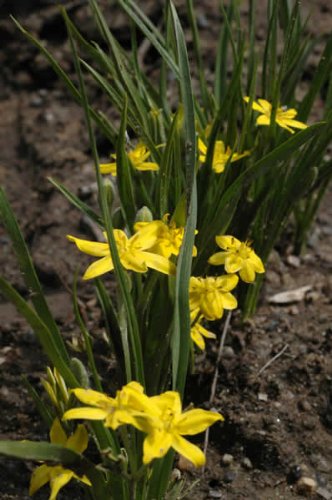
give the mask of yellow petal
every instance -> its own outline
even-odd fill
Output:
[[[70,235],[66,235],[68,240],[74,242],[79,250],[87,254],[92,256],[101,257],[106,256],[110,254],[109,246],[108,243],[96,242],[80,239]]]
[[[35,492],[46,484],[50,479],[50,467],[45,464],[43,464],[33,471],[30,482],[29,493],[30,496],[34,495]]]
[[[146,223],[140,223],[136,223],[134,227],[135,231],[137,231],[130,239],[130,245],[138,249],[148,249],[155,245],[157,240],[160,236],[164,229],[165,224],[161,221],[153,221]]]
[[[296,120],[288,119],[282,118],[284,119],[277,120],[277,123],[285,128],[285,126],[301,129],[304,129],[308,128],[308,124],[307,126],[306,124]]]
[[[210,411],[199,409],[194,409],[183,413],[181,416],[177,417],[176,422],[175,428],[177,433],[187,435],[192,435],[200,433],[206,430],[210,426],[216,422],[223,419],[222,415],[218,413]]]
[[[216,161],[213,161],[212,168],[214,171],[214,172],[218,174],[223,173],[224,169],[225,171],[226,162],[227,164],[227,159],[225,160],[220,159]]]
[[[110,162],[112,163],[101,164],[99,165],[101,174],[105,175],[106,174],[110,174],[114,176],[118,175],[117,174],[117,167],[116,162]]]
[[[235,254],[229,254],[225,260],[225,269],[227,273],[235,273],[239,271],[242,268],[243,264],[243,259]]]
[[[202,350],[205,350],[205,341],[203,337],[196,326],[194,326],[193,328],[192,326],[190,333],[192,341]]]
[[[261,126],[269,126],[271,121],[270,116],[268,116],[261,114],[256,120],[256,125]]]
[[[74,433],[69,437],[65,446],[79,453],[81,453],[86,450],[86,449],[88,445],[88,433],[84,425],[80,424],[81,425],[78,425]]]
[[[67,440],[67,436],[61,425],[61,424],[58,418],[57,417],[54,421],[50,430],[50,440],[52,444],[56,444],[65,446]]]
[[[84,476],[78,476],[75,472],[74,474],[74,478],[75,478],[80,481],[89,486],[92,486],[92,484],[90,480],[89,480],[87,476],[83,475]]]
[[[264,99],[258,99],[258,107],[259,105],[263,113],[270,114],[271,112],[272,107],[271,103],[270,103]],[[255,109],[254,107],[253,105],[253,109]]]
[[[250,155],[250,151],[248,150],[241,153],[234,153],[231,159],[231,161],[232,163],[237,161],[243,158]]]
[[[222,300],[224,309],[231,310],[235,309],[237,306],[238,305],[237,302],[236,298],[230,293],[224,293],[222,296]]]
[[[243,266],[239,274],[240,274],[241,279],[245,282],[250,283],[254,281],[255,279],[255,271],[253,265],[249,262],[251,261],[245,261]]]
[[[92,263],[86,270],[83,276],[83,280],[88,280],[94,278],[111,271],[115,268],[112,261],[111,256],[106,256]]]
[[[107,417],[108,413],[107,411],[102,409],[89,407],[83,407],[71,409],[65,412],[63,416],[63,420],[77,419],[96,420],[103,420]]]
[[[277,113],[277,118],[284,119],[293,119],[296,117],[297,113],[297,111],[293,108],[287,109],[285,112],[282,108],[278,108]]]
[[[114,398],[111,398],[103,393],[90,389],[75,388],[71,391],[82,403],[94,406],[111,405],[115,402]]]
[[[218,252],[214,254],[208,259],[208,263],[212,265],[223,265],[225,264],[225,260],[228,254],[227,252]]]
[[[176,267],[175,266],[171,261],[164,257],[160,255],[155,254],[148,252],[144,252],[144,258],[146,263],[148,267],[158,271],[164,274],[171,275],[175,275],[176,271]]]
[[[234,236],[226,235],[220,235],[215,238],[217,244],[221,249],[226,250],[236,250],[241,246],[241,242],[236,238]]]
[[[136,422],[135,417],[134,415],[130,413],[130,410],[118,410],[118,409],[113,412],[109,414],[108,415],[105,421],[105,426],[111,428],[115,430],[120,426],[125,424],[129,424],[135,426]]]
[[[205,161],[207,151],[207,147],[204,143],[199,137],[198,140],[198,149],[200,153],[204,156],[204,160],[199,159],[201,160],[199,161]]]
[[[222,289],[223,292],[228,292],[234,289],[235,287],[238,283],[239,279],[237,275],[233,275],[229,274],[230,275],[223,275],[216,278],[216,283],[218,287],[218,288]]]
[[[169,409],[175,415],[180,414],[182,407],[180,396],[178,392],[174,391],[168,391],[156,396],[150,397],[150,401],[157,406],[162,413],[167,412]]]
[[[145,255],[143,252],[137,250],[137,251],[128,252],[120,257],[121,261],[121,264],[127,269],[136,272],[140,273],[144,273],[148,271],[147,266]]]
[[[263,264],[261,259],[253,252],[252,253],[250,256],[250,261],[252,264],[256,273],[263,273],[265,272],[265,268]]]
[[[216,334],[213,334],[215,333],[209,331],[205,328],[199,323],[197,323],[197,327],[202,336],[206,337],[207,338],[214,339],[216,338]]]
[[[202,313],[206,319],[212,321],[217,319],[221,319],[223,315],[223,303],[222,299],[221,294],[216,291],[214,292],[210,292],[203,296],[202,297],[200,306]]]
[[[136,165],[135,166],[136,169],[140,171],[157,171],[159,170],[159,166],[157,163],[153,162],[143,162]]]
[[[171,446],[172,442],[172,438],[171,434],[164,431],[156,431],[148,434],[144,441],[143,446],[143,463],[146,464],[150,463],[154,458],[160,458],[164,456],[168,451]]]
[[[181,455],[191,462],[197,467],[202,467],[205,463],[205,456],[203,452],[195,445],[190,442],[179,435],[174,435],[172,441],[172,447]]]
[[[49,500],[56,500],[56,498],[58,494],[60,489],[66,485],[73,477],[74,476],[74,472],[67,469],[62,469],[63,471],[51,480],[50,484],[51,488],[51,494],[49,498]]]

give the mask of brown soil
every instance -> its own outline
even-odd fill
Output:
[[[311,234],[307,254],[295,259],[289,246],[282,255],[275,251],[270,261],[260,307],[253,319],[242,326],[238,316],[234,315],[219,369],[220,373],[214,406],[225,415],[225,424],[211,429],[207,466],[203,477],[190,470],[184,473],[189,481],[201,479],[188,496],[197,499],[218,498],[230,500],[245,499],[297,499],[306,495],[327,500],[332,498],[332,308],[331,304],[332,234],[331,224],[332,208],[332,191],[326,196]],[[2,42],[0,50],[0,102],[2,118],[0,128],[0,183],[5,187],[31,250],[37,271],[56,319],[67,341],[75,345],[79,335],[74,320],[69,289],[71,277],[79,262],[84,265],[87,261],[68,248],[65,236],[68,232],[93,237],[94,228],[71,207],[46,178],[51,175],[92,205],[96,205],[96,190],[88,143],[81,110],[74,104],[43,58],[18,32],[8,18],[6,8],[0,4],[0,34]],[[44,359],[34,335],[10,304],[0,301],[1,433],[2,439],[45,439],[47,434],[22,382],[23,374],[39,389],[44,367]],[[72,71],[71,55],[57,8],[47,1],[36,0],[28,2],[12,2],[12,11],[58,55],[65,69]],[[0,470],[0,499],[27,499],[28,484],[33,465],[11,460],[2,460]],[[208,401],[218,348],[210,344],[206,354],[198,357],[196,373],[188,380],[189,397],[199,406]],[[85,302],[86,318],[95,338],[95,348],[106,377],[111,368],[102,341],[100,317],[90,286],[82,285],[79,294]],[[218,26],[216,0],[199,1],[199,18],[206,50],[212,57]],[[18,290],[27,295],[8,237],[0,226],[0,270]],[[327,34],[331,27],[332,7],[329,0],[303,3],[304,12],[313,11],[309,30],[321,35]],[[301,300],[283,305],[272,305],[268,299],[278,292],[297,289],[305,285],[309,287]],[[72,14],[86,33],[93,33],[83,2],[63,2],[69,5]],[[112,12],[111,21],[119,40],[126,42],[127,31],[124,16]],[[315,479],[315,491],[300,488],[301,476]],[[160,11],[158,2],[146,2],[148,11],[157,19]],[[65,490],[60,498],[80,498],[77,490]],[[109,145],[99,142],[100,153],[107,156]],[[263,370],[266,363],[282,351],[281,356]],[[263,18],[259,36],[266,37]],[[35,498],[47,498],[47,493],[41,492]],[[147,58],[147,71],[154,68]],[[184,463],[178,463],[179,469],[187,469]],[[181,12],[184,1],[177,2]],[[96,96],[104,107],[102,97]]]

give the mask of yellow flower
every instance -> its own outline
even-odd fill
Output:
[[[104,420],[105,426],[115,429],[124,424],[130,424],[147,434],[143,446],[143,462],[148,465],[153,459],[163,457],[171,447],[184,456],[196,466],[202,466],[205,462],[205,456],[200,449],[183,438],[182,434],[192,435],[201,432],[218,420],[224,420],[221,415],[214,412],[197,409],[182,413],[180,397],[177,392],[170,391],[154,397],[149,397],[143,393],[143,387],[137,382],[133,381],[128,384],[118,391],[114,399],[102,393],[87,389],[74,389],[73,392],[78,399],[89,406],[68,410],[64,415],[63,419],[75,419]]]
[[[184,235],[184,227],[177,227],[174,222],[167,223],[168,215],[167,215],[161,220],[155,220],[148,222],[137,222],[134,227],[134,228],[142,237],[155,238],[155,242],[149,249],[149,251],[155,253],[169,259],[173,255],[178,256],[182,243]],[[197,256],[197,248],[193,247],[193,256]]]
[[[91,482],[85,475],[79,476],[74,472],[59,465],[51,466],[43,464],[33,471],[30,483],[29,494],[32,495],[48,482],[50,483],[51,493],[49,500],[55,500],[60,489],[66,485],[70,480],[74,478],[84,483],[89,486],[91,486]],[[57,444],[73,450],[80,454],[87,448],[88,442],[88,434],[84,426],[85,425],[78,425],[74,433],[68,439],[58,419],[55,419],[50,431],[50,440],[52,444]]]
[[[100,392],[89,389],[85,389],[77,388],[72,390],[76,397],[83,403],[90,406],[70,409],[63,416],[64,420],[75,419],[100,420],[104,420],[105,426],[116,430],[120,425],[129,424],[139,428],[140,426],[135,417],[150,408],[149,399],[143,392],[143,387],[137,382],[131,382],[118,391],[115,398],[110,397]]]
[[[212,169],[217,173],[221,173],[224,171],[226,163],[229,161],[232,163],[239,160],[244,157],[249,155],[251,151],[246,151],[240,154],[236,153],[233,153],[229,146],[225,149],[224,141],[218,140],[215,142],[212,163]],[[200,153],[199,159],[203,164],[206,160],[207,152],[207,147],[199,137],[198,142],[198,148]]]
[[[136,147],[132,150],[127,153],[127,155],[133,168],[140,171],[157,171],[159,168],[158,163],[146,161],[150,155],[150,152],[146,145],[142,143],[138,143]],[[111,174],[115,176],[117,172],[117,167],[116,162],[117,161],[100,165],[100,170],[102,174]],[[116,160],[116,155],[117,154],[112,154],[111,157]]]
[[[254,282],[257,273],[264,273],[265,269],[261,260],[247,242],[242,242],[232,236],[225,235],[223,236],[217,236],[216,239],[217,245],[224,251],[215,253],[209,258],[208,262],[213,265],[224,265],[227,273],[234,273],[238,272],[242,280],[248,283]]]
[[[116,242],[120,260],[124,268],[141,273],[147,272],[149,267],[165,274],[175,274],[175,265],[164,257],[147,250],[154,245],[156,240],[155,235],[141,235],[137,233],[128,239],[124,231],[115,228],[114,237]],[[67,238],[75,243],[79,250],[89,255],[101,258],[90,265],[84,273],[83,278],[85,280],[91,279],[113,270],[114,266],[111,255],[108,242],[96,242],[80,239],[67,234]]]
[[[147,433],[146,437],[143,444],[143,464],[149,464],[153,459],[162,457],[172,448],[191,462],[197,467],[203,466],[205,462],[205,457],[203,452],[198,447],[181,436],[184,435],[193,435],[202,432],[218,420],[223,420],[223,418],[219,413],[198,409],[193,409],[182,413],[181,402],[179,393],[171,390],[160,395],[149,398],[152,405],[150,413],[146,418],[142,419],[142,430]]]
[[[294,108],[288,109],[284,106],[277,108],[275,121],[281,127],[287,130],[291,133],[295,133],[291,128],[306,129],[308,126],[304,123],[293,119],[297,116],[297,112]],[[259,100],[252,103],[252,109],[262,114],[256,119],[256,125],[269,126],[271,122],[271,118],[272,106],[269,102],[263,99],[257,99]],[[249,97],[244,97],[244,99],[248,104],[249,100]]]
[[[202,317],[201,317],[191,326],[191,330],[190,333],[192,341],[202,350],[206,349],[205,348],[205,342],[204,338],[215,339],[216,335],[205,328],[203,326],[201,323]]]
[[[200,277],[190,277],[189,291],[190,309],[192,311],[197,310],[208,320],[213,320],[220,319],[223,315],[224,309],[231,310],[237,308],[237,300],[230,292],[238,284],[238,277],[235,275],[223,275],[225,276],[213,277],[208,277],[204,278]]]

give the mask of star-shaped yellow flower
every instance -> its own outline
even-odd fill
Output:
[[[164,257],[148,250],[156,243],[156,236],[151,234],[146,234],[142,235],[138,232],[128,239],[124,231],[118,229],[114,229],[114,235],[121,263],[124,268],[140,273],[147,272],[148,268],[151,268],[165,274],[175,274],[175,265]],[[80,239],[67,234],[67,238],[75,243],[79,250],[89,255],[101,258],[90,265],[84,273],[83,278],[85,280],[91,279],[113,270],[114,267],[108,242],[96,242]]]
[[[249,155],[251,151],[246,151],[241,154],[232,152],[231,148],[228,145],[226,149],[223,140],[218,140],[215,142],[212,163],[212,169],[218,174],[223,172],[225,168],[226,163],[230,160],[231,164],[232,163],[239,160],[244,157]],[[199,137],[198,142],[198,148],[200,153],[199,159],[203,164],[206,160],[207,152],[207,147],[203,141]]]
[[[208,262],[213,265],[224,265],[227,273],[235,273],[239,272],[241,279],[248,283],[254,282],[257,273],[264,273],[265,269],[261,259],[256,254],[249,244],[241,241],[232,236],[226,235],[216,237],[216,244],[224,251],[215,253],[209,258]]]
[[[308,127],[305,123],[298,121],[294,119],[297,115],[297,111],[293,108],[289,109],[283,106],[277,108],[275,121],[278,125],[293,134],[294,132],[293,128],[301,129],[305,129]],[[271,118],[272,106],[269,102],[264,99],[258,99],[258,101],[253,101],[252,105],[252,109],[260,113],[260,115],[256,121],[256,125],[269,126],[271,122]],[[249,100],[249,97],[244,97],[244,99],[248,104]]]
[[[135,416],[150,409],[149,398],[143,392],[143,387],[137,382],[132,381],[128,384],[118,391],[115,398],[110,397],[100,392],[89,389],[84,389],[78,388],[71,390],[79,401],[90,406],[69,409],[63,416],[64,420],[76,419],[99,420],[104,420],[105,426],[116,430],[120,425],[129,424],[139,427]]]
[[[164,256],[165,258],[169,258],[173,255],[178,256],[182,243],[184,235],[184,227],[177,227],[174,222],[168,222],[168,214],[161,220],[155,220],[148,222],[137,222],[134,227],[135,231],[139,232],[142,236],[155,237],[155,242],[153,246],[149,248],[149,251]],[[197,248],[193,247],[193,256],[197,256]]]
[[[238,277],[235,275],[224,275],[222,276],[201,278],[203,277],[190,277],[189,292],[190,310],[193,311],[200,312],[208,320],[215,320],[220,319],[223,315],[224,309],[231,310],[237,308],[237,299],[229,292],[235,288],[238,282]]]
[[[127,155],[133,168],[140,171],[157,171],[159,168],[158,164],[154,162],[146,161],[149,157],[151,153],[150,152],[146,145],[142,143],[138,143],[136,147],[128,152]],[[113,162],[104,164],[100,164],[100,170],[102,174],[111,174],[115,176],[117,173],[117,166],[116,161]],[[111,157],[116,160],[116,154],[112,154]]]
[[[179,393],[174,391],[169,391],[160,395],[149,398],[153,408],[147,418],[142,420],[142,430],[147,433],[146,437],[143,444],[143,463],[148,464],[154,459],[164,457],[170,448],[172,448],[191,462],[197,467],[203,466],[205,462],[205,455],[198,447],[181,436],[186,435],[193,435],[205,431],[209,426],[224,418],[219,413],[198,409],[194,409],[183,412]]]
[[[60,465],[50,466],[46,464],[43,464],[33,471],[30,483],[29,494],[32,495],[48,482],[50,483],[51,493],[49,500],[55,500],[61,488],[65,486],[70,480],[74,478],[91,487],[91,481],[84,475],[80,477],[73,471],[65,468]],[[88,442],[88,434],[84,425],[78,425],[74,433],[69,437],[67,437],[58,419],[55,419],[50,431],[50,440],[52,444],[57,444],[71,449],[81,454],[87,448]]]

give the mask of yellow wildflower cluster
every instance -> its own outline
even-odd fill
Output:
[[[194,343],[201,349],[205,349],[205,342],[204,338],[215,338],[214,334],[206,329],[201,323],[204,320],[212,321],[223,318],[224,309],[233,311],[237,306],[237,301],[235,297],[231,292],[238,284],[239,278],[235,273],[239,273],[240,278],[245,282],[252,283],[255,279],[257,273],[262,273],[265,271],[264,266],[261,260],[247,242],[242,242],[232,236],[226,235],[216,236],[216,243],[224,251],[215,253],[209,258],[208,262],[214,266],[224,265],[227,275],[203,277],[190,277],[189,294],[191,317],[191,337]]]
[[[157,396],[149,397],[145,394],[142,386],[138,382],[132,381],[119,390],[114,398],[93,390],[77,388],[72,391],[79,401],[89,406],[70,409],[63,415],[65,420],[75,419],[98,420],[103,420],[106,427],[116,430],[121,425],[129,424],[146,434],[143,445],[143,464],[149,464],[153,459],[164,457],[171,447],[198,467],[204,466],[205,461],[204,453],[195,445],[186,440],[182,435],[192,435],[202,432],[215,422],[224,418],[218,413],[200,409],[193,409],[183,412],[179,393],[174,391],[168,391]]]
[[[237,272],[243,281],[250,283],[254,281],[257,273],[263,273],[265,269],[261,260],[247,242],[242,242],[231,235],[216,236],[216,243],[224,251],[213,254],[208,261],[212,265],[224,265],[227,275],[203,277],[191,277],[189,291],[191,318],[192,323],[191,334],[192,341],[201,349],[205,348],[204,338],[215,338],[215,334],[207,330],[202,324],[203,320],[213,321],[222,318],[224,309],[231,310],[237,307],[237,300],[230,292],[237,286],[238,280]],[[171,259],[179,254],[184,234],[184,228],[176,226],[174,222],[168,222],[168,215],[161,220],[155,220],[148,222],[137,222],[134,227],[135,234],[129,238],[123,230],[117,229],[113,232],[121,264],[125,269],[144,274],[150,268],[168,275],[174,275],[176,268]],[[68,234],[67,238],[75,243],[79,250],[87,254],[101,258],[89,265],[82,278],[88,280],[113,270],[114,266],[108,242],[96,242],[80,239]],[[193,256],[197,256],[197,247],[193,248]]]

